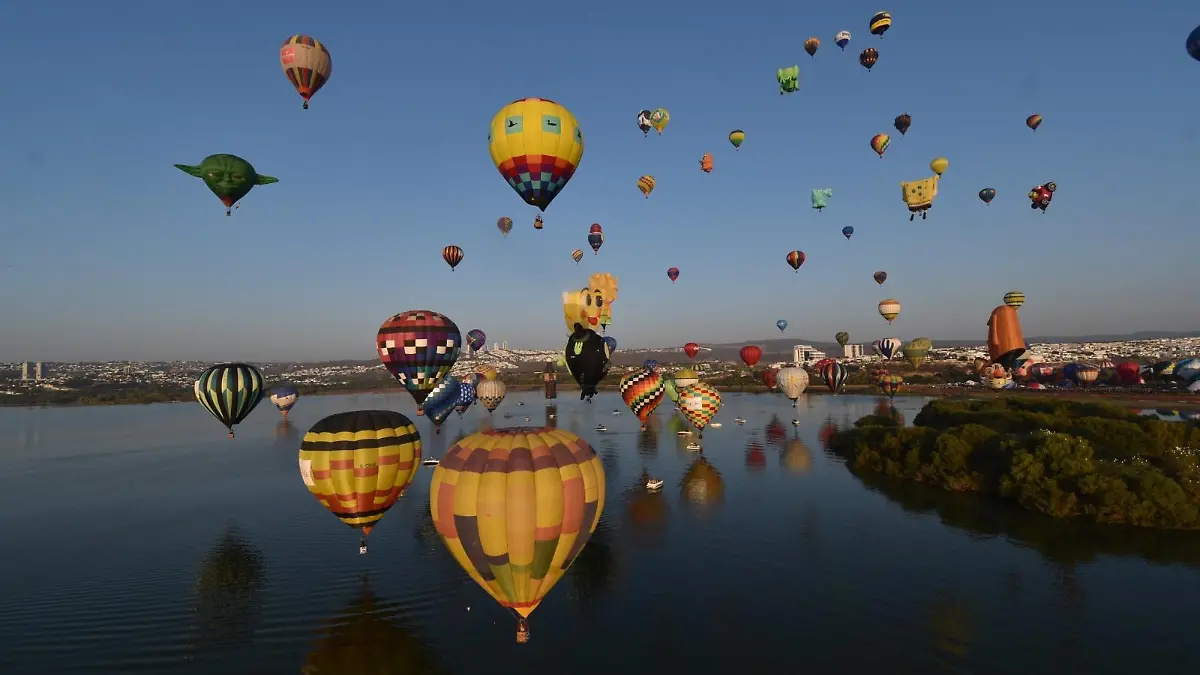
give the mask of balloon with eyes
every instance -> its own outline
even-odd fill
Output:
[[[569,371],[581,388],[580,399],[590,401],[597,392],[597,386],[607,374],[611,353],[609,346],[593,328],[600,326],[600,315],[606,303],[601,289],[585,288],[578,291],[569,291],[562,294],[565,320],[570,334],[564,352],[564,360]]]
[[[1034,187],[1027,196],[1031,199],[1031,209],[1039,209],[1044,213],[1052,201],[1053,195],[1056,190],[1056,185],[1053,181]]]

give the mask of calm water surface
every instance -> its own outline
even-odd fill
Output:
[[[285,427],[273,407],[263,403],[230,441],[219,424],[195,404],[0,410],[0,673],[337,673],[560,672],[565,666],[578,675],[629,671],[867,673],[1200,673],[1195,611],[1200,604],[1200,536],[1084,526],[1048,519],[977,498],[853,475],[821,446],[830,424],[847,424],[879,406],[876,397],[810,396],[796,412],[779,396],[731,394],[705,441],[706,489],[722,498],[696,503],[684,488],[698,455],[686,451],[664,409],[645,434],[615,394],[603,394],[590,406],[568,397],[557,400],[558,424],[587,438],[602,456],[610,494],[599,528],[577,563],[532,616],[532,643],[516,646],[513,622],[453,561],[434,533],[428,510],[430,470],[426,468],[371,536],[371,553],[358,556],[356,535],[312,499],[298,476],[296,454],[302,432],[326,414],[360,408],[390,408],[414,415],[408,395],[302,398]],[[489,420],[494,426],[545,424],[546,409],[540,393],[512,394]],[[422,417],[427,453],[438,457],[454,439],[489,422],[478,406],[434,434]],[[643,468],[668,483],[657,497],[636,488]],[[895,404],[910,422],[924,400],[898,397]]]

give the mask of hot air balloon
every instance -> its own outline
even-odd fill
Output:
[[[1025,123],[1027,127],[1036,132],[1037,128],[1041,125],[1043,119],[1041,115],[1036,113],[1031,115],[1026,119]]]
[[[1025,296],[1022,292],[1013,290],[1006,293],[1003,297],[1003,301],[1005,305],[1018,309],[1025,303]]]
[[[665,385],[662,375],[656,371],[649,369],[643,369],[629,373],[622,378],[619,384],[619,389],[623,400],[630,409],[639,419],[644,431],[648,419],[665,397]]]
[[[914,368],[918,368],[924,361],[928,353],[932,347],[932,341],[926,337],[915,338],[902,348],[902,352],[904,357]]]
[[[497,380],[499,377],[499,371],[493,366],[485,364],[477,367],[474,371],[484,380]]]
[[[497,228],[502,234],[506,238],[513,228],[513,222],[511,218],[507,217],[502,217],[498,219],[496,224]]]
[[[616,351],[618,346],[618,342],[614,337],[610,336],[605,336],[603,339],[605,343],[608,347],[610,351],[610,354]]]
[[[878,311],[890,324],[901,311],[901,306],[898,300],[891,299],[885,299],[878,304]]]
[[[650,117],[651,123],[657,132],[661,135],[669,123],[670,119],[670,114],[666,109],[660,107],[652,111]]]
[[[304,435],[299,452],[299,471],[304,484],[319,502],[345,524],[361,531],[360,553],[367,553],[367,536],[408,487],[420,466],[422,446],[420,434],[411,420],[400,413],[384,410],[359,410],[334,414],[319,421]]]
[[[882,392],[887,395],[889,399],[893,399],[896,394],[902,387],[904,380],[902,376],[895,374],[886,374],[879,380],[878,385]]]
[[[890,135],[881,133],[872,137],[870,141],[870,146],[878,155],[882,159],[890,143]]]
[[[936,176],[908,182],[901,182],[902,194],[902,199],[910,212],[910,223],[919,213],[924,221],[927,212],[932,206],[933,202],[937,195],[940,177]]]
[[[458,402],[457,400],[454,409],[461,417],[477,399],[477,391],[475,385],[466,381],[460,382]]]
[[[651,120],[651,110],[644,110],[639,111],[637,118],[637,125],[639,130],[643,131],[644,135],[648,137],[648,133],[653,127]]]
[[[710,385],[703,382],[696,382],[678,390],[679,400],[679,406],[686,419],[699,431],[699,436],[702,440],[704,431],[721,407],[722,401],[720,393]]]
[[[892,21],[890,14],[884,11],[880,11],[873,15],[869,23],[870,30],[871,34],[882,37],[885,32],[891,27]]]
[[[978,197],[986,204],[990,204],[996,195],[996,190],[993,188],[985,188],[979,191]]]
[[[850,336],[848,332],[844,331],[839,331],[841,332],[836,333],[835,338],[836,342],[841,346],[846,346],[850,340]]]
[[[797,250],[793,250],[787,254],[786,259],[787,263],[798,273],[799,268],[803,265],[806,259],[806,255],[804,252]]]
[[[284,41],[280,49],[280,65],[291,83],[303,99],[303,109],[308,109],[310,99],[327,83],[332,71],[332,65],[330,53],[324,44],[314,38],[304,35],[293,35]]]
[[[884,271],[878,271],[873,274],[873,277],[877,284],[881,285],[888,279],[888,274]]]
[[[1031,208],[1036,209],[1041,209],[1044,214],[1052,200],[1057,185],[1053,182],[1048,182],[1041,185],[1036,186],[1027,194],[1031,201]]]
[[[821,188],[811,190],[811,196],[812,208],[816,209],[820,212],[827,207],[828,200],[832,195],[832,188]]]
[[[294,386],[288,385],[283,385],[273,389],[269,398],[270,402],[280,410],[282,414],[282,418],[286,420],[288,416],[288,412],[293,408],[298,398],[298,391]]]
[[[581,261],[584,255],[582,249],[574,249],[571,254],[572,259],[577,263]]]
[[[681,390],[698,382],[699,382],[699,375],[693,370],[689,368],[683,368],[676,372],[673,378],[676,386],[677,390]]]
[[[816,37],[809,37],[804,44],[804,50],[812,57],[814,57],[820,46],[820,40]]]
[[[848,375],[848,371],[844,365],[835,361],[830,361],[822,366],[819,371],[820,376],[830,392],[835,393],[843,386]]]
[[[713,157],[711,153],[705,153],[699,161],[701,170],[706,173],[711,173],[713,169]]]
[[[838,32],[835,37],[835,44],[844,51],[845,46],[847,45],[851,38],[851,32],[843,30]]]
[[[448,417],[458,403],[461,391],[460,381],[452,375],[445,375],[428,394],[422,405],[423,414],[434,423],[436,433],[440,433],[440,426]]]
[[[230,217],[233,206],[251,191],[254,186],[278,183],[278,178],[258,174],[250,163],[240,157],[229,154],[215,154],[207,157],[198,165],[174,164],[176,168],[194,177],[201,178],[213,194],[217,196],[226,208],[226,215]]]
[[[799,68],[797,64],[790,67],[777,69],[777,79],[781,95],[788,93],[793,93],[799,89]]]
[[[910,128],[912,119],[907,112],[896,117],[894,121],[894,127],[904,136],[909,128]]]
[[[1115,369],[1118,379],[1121,384],[1128,385],[1138,384],[1141,379],[1141,366],[1136,362],[1130,361],[1126,361],[1116,365]]]
[[[598,223],[593,223],[590,227],[588,237],[587,236],[588,242],[596,255],[604,242],[604,236],[602,228]]]
[[[539,213],[535,218],[533,225],[536,230],[542,230],[544,226],[544,222],[542,217]]]
[[[761,377],[764,385],[770,390],[774,390],[778,384],[778,377],[779,369],[775,368],[765,368],[762,372]]]
[[[689,358],[695,358],[699,351],[699,345],[693,342],[689,342],[683,346],[683,350]]]
[[[608,273],[596,273],[589,277],[589,287],[592,291],[594,303],[599,306],[598,324],[605,330],[612,322],[612,309],[619,297],[617,278]]]
[[[735,129],[729,133],[728,138],[731,144],[735,147],[735,152],[745,140],[745,132],[739,129]]]
[[[453,271],[462,260],[464,256],[463,250],[459,247],[454,245],[450,245],[443,248],[442,252],[442,256],[445,262],[451,267]]]
[[[486,344],[486,335],[481,329],[473,329],[467,332],[466,339],[467,343],[471,350],[472,355],[473,354],[483,348]]]
[[[642,365],[644,369],[651,370],[656,370],[658,363],[656,359],[645,359]]]
[[[1186,51],[1195,60],[1200,61],[1200,25],[1189,34],[1186,43]]]
[[[597,392],[597,387],[608,371],[611,352],[609,346],[602,337],[593,330],[577,322],[573,332],[568,338],[564,353],[567,368],[581,388],[580,399],[589,401]],[[564,304],[569,303],[568,293],[564,293]],[[590,293],[584,292],[580,294],[591,297]]]
[[[939,157],[932,160],[930,164],[930,169],[936,175],[940,177],[948,167],[949,163],[945,157]]]
[[[809,376],[806,370],[800,367],[794,366],[790,366],[780,369],[777,375],[777,379],[779,388],[787,398],[793,402],[793,406],[797,407],[798,398],[803,394],[809,383]]]
[[[580,554],[598,524],[605,504],[605,471],[595,451],[580,437],[562,429],[506,428],[478,432],[458,442],[447,451],[434,471],[430,491],[430,511],[437,531],[447,549],[468,575],[503,607],[518,615],[516,638],[519,644],[530,640],[528,618]]]
[[[842,233],[845,238],[849,240],[855,232],[854,227],[850,226],[842,227]]]
[[[778,328],[780,332],[784,332],[788,326],[788,322],[783,319],[778,319],[775,325]]]
[[[879,56],[877,49],[869,48],[861,51],[859,58],[859,63],[869,71],[877,63]]]
[[[233,427],[246,418],[264,397],[264,380],[260,371],[252,365],[241,363],[222,363],[210,367],[201,374],[194,384],[194,393],[199,403],[229,430],[229,438],[234,438]]]
[[[679,269],[675,267],[670,267],[672,268],[668,268],[667,273],[668,277],[674,284],[679,277],[680,273]]]
[[[490,413],[494,411],[504,399],[506,394],[506,385],[502,380],[496,379],[484,379],[475,386],[477,400],[481,402]]]
[[[459,356],[462,343],[462,337],[456,324],[447,317],[431,310],[410,310],[390,317],[381,326],[377,334],[376,344],[382,362],[390,373],[398,380],[413,397],[418,406],[418,415],[425,399],[441,379],[447,376]]]
[[[567,184],[577,169],[584,153],[584,138],[576,118],[568,109],[550,100],[539,98],[527,98],[512,102],[501,109],[493,118],[488,136],[489,151],[494,164],[508,183],[526,203],[544,211]]]
[[[644,195],[648,199],[656,184],[654,176],[644,175],[637,180],[637,187]]]
[[[739,352],[740,357],[748,367],[753,368],[761,359],[763,352],[760,346],[753,345],[746,345]]]
[[[988,322],[988,347],[991,364],[1001,364],[1005,369],[1011,369],[1014,363],[1027,349],[1023,336],[1016,308],[1006,305],[1000,305],[993,310]]]
[[[883,359],[890,360],[900,355],[902,348],[902,342],[899,338],[893,337],[876,340],[872,345],[872,351]]]

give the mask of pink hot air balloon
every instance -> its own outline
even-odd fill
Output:
[[[667,271],[667,276],[674,284],[679,277],[680,273],[678,268],[674,267],[670,267]]]

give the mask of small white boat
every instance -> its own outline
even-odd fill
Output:
[[[701,445],[695,442],[691,442],[687,444],[686,449],[690,451],[697,451],[701,450]]]
[[[797,419],[793,419],[791,423],[792,423],[793,426],[798,426],[800,425],[800,421]]]
[[[518,401],[517,404],[519,406],[524,406],[525,404],[524,402],[520,401]]]
[[[734,421],[735,423],[740,425],[746,423],[745,419],[740,417],[736,417]]]
[[[529,422],[531,421],[531,417],[526,416],[525,418],[524,416],[524,420],[525,422]]]
[[[439,460],[436,458],[430,457],[423,460],[422,464],[426,466],[436,466],[439,464]]]
[[[607,431],[607,427],[602,424],[598,424],[595,429],[595,431],[600,432],[605,432]]]
[[[714,422],[709,425],[712,428],[720,428],[722,427],[722,423],[716,422]]]
[[[645,486],[647,490],[653,491],[662,488],[665,482],[661,479],[650,478],[646,482]]]
[[[615,416],[617,415],[621,415],[623,413],[619,410],[613,410],[612,414]]]
[[[692,435],[692,431],[690,430],[681,430],[677,432],[677,435],[682,436],[688,436]]]

